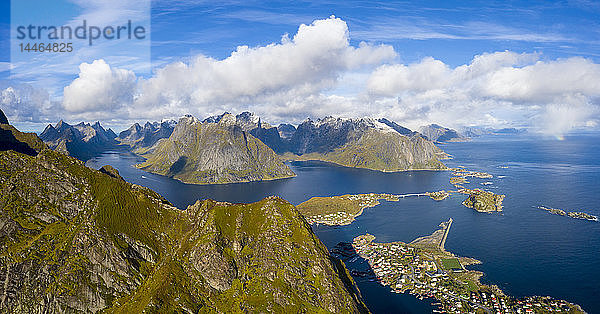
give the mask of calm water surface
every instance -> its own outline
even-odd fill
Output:
[[[401,241],[408,242],[419,236],[430,234],[436,229],[439,223],[452,217],[454,221],[446,243],[446,249],[456,254],[480,259],[483,264],[470,267],[485,272],[482,282],[498,285],[509,294],[517,296],[536,295],[549,295],[577,303],[590,313],[600,312],[600,229],[600,223],[573,219],[551,215],[534,207],[541,205],[573,211],[581,210],[600,216],[600,135],[583,134],[566,138],[562,141],[524,136],[487,136],[468,142],[441,145],[442,149],[454,156],[453,160],[445,161],[448,166],[462,165],[471,170],[484,171],[495,176],[491,179],[470,179],[469,187],[485,188],[500,194],[506,194],[503,214],[478,213],[461,205],[464,195],[455,195],[439,203],[427,198],[410,198],[395,202],[384,202],[379,206],[367,209],[352,225],[340,227],[317,226],[313,229],[329,248],[341,241],[350,241],[356,236],[369,232],[382,242]],[[127,181],[149,187],[164,196],[177,207],[184,208],[199,199],[209,198],[232,202],[254,202],[270,195],[276,195],[296,204],[315,196],[324,196],[376,192],[403,194],[454,188],[449,183],[450,172],[424,171],[389,173],[339,167],[316,162],[306,162],[289,164],[298,177],[274,181],[210,186],[190,185],[136,169],[131,166],[143,159],[134,155],[112,152],[107,152],[86,163],[96,169],[107,164],[114,166]],[[375,313],[429,313],[432,308],[428,302],[418,300],[411,296],[389,293],[389,289],[372,282],[359,282],[359,286],[369,308]],[[348,264],[350,268],[361,265]]]

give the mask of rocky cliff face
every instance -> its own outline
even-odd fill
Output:
[[[7,118],[3,112],[4,111],[0,110],[0,124],[9,124],[9,122]]]
[[[120,133],[116,140],[121,144],[127,145],[135,152],[143,151],[144,148],[148,148],[152,146],[161,139],[170,137],[176,125],[176,121],[168,120],[170,121],[155,122],[151,123],[147,121],[143,127],[136,123],[126,130]]]
[[[85,161],[106,150],[115,148],[117,143],[115,140],[116,135],[111,129],[105,130],[98,121],[92,125],[91,124],[82,122],[76,125],[70,125],[61,120],[56,126],[48,125],[44,131],[40,134],[40,138],[51,148],[55,150],[77,158],[83,161]]]
[[[282,139],[287,139],[291,137],[296,131],[296,127],[290,124],[280,124],[277,128],[279,134]]]
[[[430,125],[419,127],[419,133],[423,134],[426,138],[432,141],[437,142],[460,141],[467,139],[455,130],[443,127],[436,124],[430,124]]]
[[[345,119],[328,117],[316,121],[308,120],[299,125],[295,133],[290,139],[290,145],[294,154],[301,155],[296,159],[305,160],[320,160],[334,163],[345,166],[363,168],[384,171],[399,171],[415,169],[446,169],[439,159],[444,153],[431,142],[388,120],[381,121],[369,118],[357,119]],[[405,135],[399,132],[409,134]]]
[[[8,150],[0,152],[0,312],[19,313],[92,312],[107,310],[122,313],[157,312],[362,312],[366,311],[358,290],[343,263],[332,258],[294,206],[281,199],[272,197],[253,204],[232,204],[209,201],[199,202],[185,210],[176,209],[160,196],[148,189],[125,182],[111,169],[105,169],[105,173],[87,168],[81,161],[42,147],[35,156]]]
[[[273,150],[249,133],[243,130],[233,115],[226,114],[215,119],[206,120],[202,122],[191,116],[186,116],[180,120],[169,138],[160,141],[143,155],[148,160],[137,166],[147,171],[172,177],[187,183],[205,184],[245,182],[276,179],[290,177],[294,175],[292,171],[278,157]]]

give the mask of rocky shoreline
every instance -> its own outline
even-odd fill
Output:
[[[541,209],[546,211],[552,214],[562,216],[569,217],[574,219],[578,219],[598,222],[598,217],[584,212],[568,212],[564,210],[561,209],[551,208],[543,206],[537,206],[538,209]]]

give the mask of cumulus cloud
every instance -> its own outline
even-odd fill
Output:
[[[540,60],[540,54],[522,54],[507,51],[475,56],[470,64],[459,66],[453,69],[441,61],[428,57],[417,63],[408,65],[399,64],[379,66],[372,74],[367,83],[367,91],[373,98],[376,103],[392,102],[389,112],[397,117],[419,123],[433,120],[456,127],[481,124],[491,126],[512,124],[533,126],[544,132],[554,135],[564,133],[575,127],[594,125],[594,117],[598,110],[600,94],[600,65],[588,59],[577,57],[555,60]]]
[[[261,103],[273,95],[302,95],[302,97],[318,94],[322,91],[334,87],[339,76],[344,72],[370,65],[379,65],[382,61],[390,60],[396,56],[394,49],[386,45],[374,46],[363,42],[356,47],[350,45],[348,27],[344,21],[333,16],[327,19],[314,21],[311,25],[301,25],[293,37],[283,36],[281,42],[259,47],[240,46],[228,57],[222,60],[216,60],[203,55],[196,56],[190,63],[176,62],[158,70],[155,76],[142,82],[139,97],[136,101],[136,106],[184,106],[209,110],[216,105],[223,104]]]
[[[239,46],[226,58],[219,60],[203,55],[194,56],[186,62],[173,62],[157,70],[151,78],[138,80],[133,72],[110,66],[102,60],[81,64],[79,77],[64,89],[63,107],[71,117],[91,119],[152,119],[171,118],[188,113],[203,116],[228,112],[253,111],[272,123],[297,122],[307,117],[315,118],[330,115],[354,117],[369,116],[390,118],[414,129],[421,125],[433,122],[456,128],[479,125],[493,127],[528,126],[556,136],[580,127],[597,127],[599,118],[600,90],[600,65],[588,59],[577,57],[547,61],[540,53],[518,53],[507,51],[477,55],[467,64],[453,67],[438,59],[427,57],[413,64],[394,63],[397,54],[391,46],[363,43],[350,45],[350,33],[345,21],[332,17],[300,26],[294,36],[284,35],[279,42],[257,47]]]
[[[10,122],[44,122],[57,116],[57,104],[51,100],[47,91],[43,89],[36,88],[27,84],[17,84],[5,82],[0,82],[0,108],[8,117]]]
[[[117,111],[125,105],[131,103],[136,83],[136,75],[131,71],[123,69],[111,68],[104,60],[100,59],[90,64],[86,63],[82,63],[79,68],[80,69],[79,76],[71,84],[64,88],[63,105],[64,109],[71,113],[75,113],[105,111]]]

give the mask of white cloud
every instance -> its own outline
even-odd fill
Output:
[[[224,112],[253,111],[271,123],[288,122],[296,123],[307,117],[315,118],[330,115],[354,117],[368,116],[387,117],[414,129],[420,125],[433,122],[456,128],[478,125],[494,127],[515,126],[532,126],[546,133],[558,136],[574,128],[598,126],[600,94],[600,65],[583,58],[544,60],[540,53],[517,53],[508,51],[482,54],[474,57],[469,64],[453,67],[430,56],[414,64],[387,63],[395,60],[396,54],[392,46],[361,43],[356,46],[350,45],[350,34],[346,23],[340,19],[333,17],[300,26],[294,36],[284,35],[280,42],[258,47],[239,46],[228,58],[219,60],[203,55],[194,56],[189,62],[172,62],[159,69],[150,79],[137,79],[132,71],[112,67],[102,60],[81,64],[79,77],[64,89],[63,106],[69,118],[126,120],[174,118],[190,112],[201,117]]]
[[[15,84],[4,81],[0,83],[0,108],[7,116],[11,122],[39,122],[48,121],[55,118],[57,113],[57,104],[51,101],[46,90],[35,88],[33,86],[25,84]]]
[[[450,77],[451,71],[448,66],[441,61],[428,57],[418,63],[407,66],[402,64],[384,65],[375,70],[368,82],[368,90],[376,94],[387,95],[394,95],[401,91],[407,90],[423,92],[434,89],[442,88],[448,85]]]
[[[217,60],[201,55],[197,56],[188,64],[180,62],[170,64],[159,70],[154,77],[142,82],[140,96],[135,103],[137,107],[157,106],[178,107],[184,106],[202,112],[223,104],[236,105],[247,103],[260,103],[277,95],[290,96],[290,92],[295,95],[309,96],[334,87],[339,76],[347,71],[370,65],[377,65],[396,56],[392,46],[374,46],[362,42],[357,48],[349,45],[349,32],[346,23],[338,18],[332,17],[327,19],[314,21],[311,25],[301,25],[293,39],[283,35],[281,42],[259,47],[240,46],[228,57],[222,60]]]
[[[491,126],[499,126],[509,124],[533,126],[544,132],[555,135],[566,132],[575,127],[594,125],[594,116],[598,110],[600,94],[600,65],[590,60],[578,57],[555,60],[540,60],[540,54],[522,54],[506,51],[475,56],[470,64],[451,68],[441,61],[428,57],[417,63],[408,65],[398,64],[381,66],[373,72],[367,83],[367,91],[373,98],[375,103],[388,103],[388,114],[415,124],[433,121],[456,127],[481,124]]]
[[[104,60],[100,59],[90,64],[84,62],[79,66],[80,70],[79,77],[64,89],[63,107],[67,111],[73,113],[105,111],[116,111],[125,105],[131,103],[136,82],[136,76],[132,71],[110,67]]]

